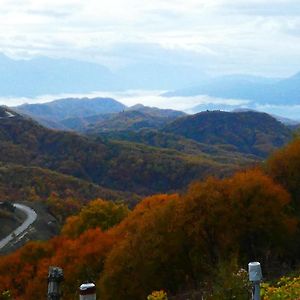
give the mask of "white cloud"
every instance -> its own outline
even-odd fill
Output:
[[[300,2],[296,0],[261,0],[156,0],[149,1],[141,0],[2,0],[0,10],[0,50],[12,56],[19,57],[38,55],[48,55],[54,57],[68,57],[95,61],[112,66],[127,64],[129,55],[140,59],[144,56],[153,59],[161,59],[161,53],[168,51],[181,52],[184,57],[183,63],[196,64],[214,73],[245,72],[277,76],[290,74],[300,69]],[[151,49],[153,45],[163,50],[140,52],[141,48],[145,49],[148,44]],[[120,49],[129,44],[131,45],[130,53],[121,53]]]
[[[219,7],[223,9],[227,13],[234,13],[247,15],[276,16],[284,16],[299,15],[300,11],[300,2],[297,0],[271,0],[273,1],[267,0],[234,0],[236,1],[228,0],[219,1]]]

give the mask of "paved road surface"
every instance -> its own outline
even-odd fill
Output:
[[[0,241],[0,250],[4,247],[11,241],[18,236],[28,229],[29,226],[34,223],[37,218],[37,215],[35,211],[29,207],[21,204],[14,204],[15,208],[20,210],[24,212],[27,216],[26,220],[24,221],[22,225],[21,225],[16,229],[9,235]]]

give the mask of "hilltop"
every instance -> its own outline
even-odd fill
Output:
[[[113,131],[122,131],[126,130],[131,131],[135,131],[146,128],[161,128],[168,123],[186,114],[179,112],[170,110],[166,110],[141,106],[143,107],[137,106],[139,107],[134,106],[123,112],[116,114],[111,114],[103,116],[99,116],[97,121],[90,121],[84,129],[83,132],[90,134],[97,134],[102,132]],[[66,126],[66,121],[62,123]]]
[[[265,113],[261,113],[252,111],[239,112],[207,111],[193,115],[180,118],[169,124],[163,129],[165,132],[180,135],[198,142],[211,145],[226,145],[234,151],[265,157],[277,148],[282,146],[288,142],[292,136],[291,130],[269,115]]]
[[[103,114],[119,112],[124,110],[126,106],[119,102],[111,98],[96,98],[70,98],[60,99],[53,101],[45,103],[33,104],[25,104],[12,108],[21,113],[26,114],[32,117],[32,118],[43,119],[56,122],[65,119],[77,117],[84,117],[99,114]]]

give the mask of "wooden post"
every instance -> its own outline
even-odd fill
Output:
[[[48,290],[47,299],[50,300],[60,300],[61,296],[62,296],[61,289],[60,285],[63,280],[63,271],[61,268],[57,267],[49,267],[48,278]]]

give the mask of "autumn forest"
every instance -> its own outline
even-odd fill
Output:
[[[164,291],[170,299],[180,300],[199,295],[205,299],[249,299],[250,288],[245,269],[250,261],[261,261],[265,278],[264,299],[280,299],[276,281],[283,276],[288,280],[299,280],[300,272],[300,141],[297,128],[288,127],[269,115],[255,112],[243,112],[229,113],[214,111],[189,116],[174,112],[145,108],[135,113],[106,116],[105,125],[112,130],[103,130],[103,117],[89,126],[81,120],[71,121],[81,125],[78,130],[53,129],[41,124],[39,119],[2,106],[0,118],[0,196],[5,203],[23,202],[36,211],[38,218],[27,240],[3,250],[0,259],[0,299],[18,299],[23,300],[46,299],[48,266],[58,266],[64,269],[63,300],[79,299],[78,288],[82,282],[95,282],[100,300],[143,300],[154,291]],[[21,222],[22,217],[0,207],[0,219],[9,231],[14,229],[13,220]],[[0,236],[5,237],[5,226]],[[7,117],[7,111],[14,116]]]

